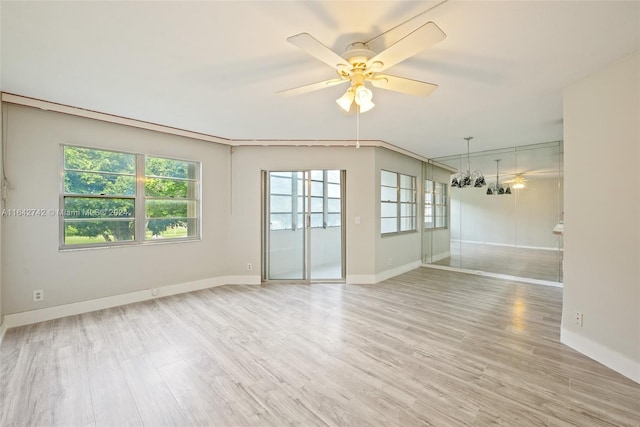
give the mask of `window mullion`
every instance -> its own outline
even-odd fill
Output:
[[[327,229],[328,221],[328,182],[327,184],[328,175],[327,170],[323,170],[323,228]]]
[[[136,154],[136,184],[135,207],[135,220],[134,224],[135,230],[135,240],[138,242],[145,242],[146,224],[145,190],[146,175],[145,177],[145,156],[142,154]]]
[[[290,193],[291,201],[291,223],[292,231],[297,231],[298,213],[298,177],[296,172],[291,172],[291,189]]]
[[[397,225],[396,232],[400,232],[401,230],[401,212],[402,214],[401,208],[402,204],[401,193],[401,174],[397,173],[396,175],[397,181],[396,190],[397,194],[396,198],[397,202],[396,211],[397,209]]]

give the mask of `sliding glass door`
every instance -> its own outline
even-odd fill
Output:
[[[344,242],[343,217],[344,171],[336,170],[311,170],[309,171],[265,171],[263,176],[264,188],[264,199],[263,280],[320,281],[344,281]]]

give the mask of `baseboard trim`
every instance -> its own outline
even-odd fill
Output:
[[[375,284],[399,275],[415,269],[421,267],[422,265],[421,261],[416,261],[411,263],[400,266],[393,269],[382,272],[375,275],[347,275],[345,283],[348,285],[359,284],[363,285],[370,284]]]
[[[469,274],[506,280],[531,284],[556,287],[563,287],[563,282],[556,282],[552,281],[514,276],[503,274],[480,271],[453,267],[433,264],[422,264],[423,267],[457,272]]]
[[[635,361],[630,358],[600,344],[564,328],[561,328],[561,335],[560,342],[570,347],[584,355],[600,363],[640,384],[640,361]]]
[[[448,251],[446,252],[431,256],[431,263],[434,263],[450,257],[451,255],[452,254]],[[426,256],[425,257],[425,263],[428,263],[427,259],[430,257]]]
[[[225,285],[261,285],[260,276],[224,276],[159,287],[156,295],[152,295],[152,290],[148,289],[117,295],[40,309],[5,315],[3,328],[11,328],[94,311],[153,299]]]
[[[375,284],[391,278],[395,277],[399,275],[413,270],[422,266],[422,262],[418,260],[392,269],[381,272],[375,275]]]
[[[374,275],[347,275],[346,278],[345,283],[348,285],[352,285],[359,284],[363,285],[368,284],[375,284],[376,282],[376,276]]]

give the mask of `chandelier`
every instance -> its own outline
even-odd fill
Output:
[[[499,163],[502,159],[496,159],[496,182],[489,184],[486,194],[489,195],[502,195],[506,194],[508,195],[512,194],[510,186],[507,184],[500,184],[499,179]]]
[[[467,166],[466,171],[458,171],[456,174],[452,175],[451,182],[451,187],[465,188],[466,187],[481,187],[486,184],[485,179],[481,171],[477,170],[471,172],[470,170],[469,141],[474,137],[465,137],[467,144]]]

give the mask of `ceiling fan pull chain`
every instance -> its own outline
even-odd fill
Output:
[[[356,105],[356,148],[360,148],[359,125],[360,109],[360,107],[357,103]]]

